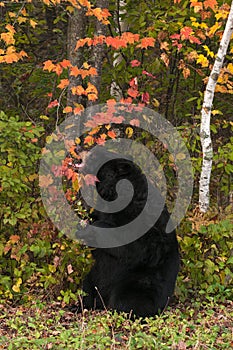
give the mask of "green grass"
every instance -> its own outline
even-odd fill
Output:
[[[77,314],[61,309],[60,304],[43,304],[38,302],[29,308],[22,306],[15,307],[0,305],[0,349],[28,349],[32,350],[37,349],[102,349],[157,349],[177,349],[181,350],[190,349],[224,349],[229,350],[232,346],[232,334],[233,328],[232,323],[233,315],[231,302],[217,305],[213,302],[204,306],[199,303],[192,305],[179,304],[169,309],[160,316],[143,320],[132,321],[127,315],[108,312],[85,312],[81,314]]]

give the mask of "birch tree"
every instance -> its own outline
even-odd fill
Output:
[[[233,2],[232,2],[226,25],[220,44],[213,67],[211,73],[209,77],[204,96],[203,106],[201,112],[201,119],[200,136],[203,156],[201,176],[200,176],[199,199],[199,207],[201,212],[206,212],[209,207],[209,188],[211,172],[212,168],[213,150],[210,129],[210,122],[211,112],[215,89],[216,85],[227,51],[233,30]]]

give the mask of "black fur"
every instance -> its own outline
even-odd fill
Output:
[[[95,263],[92,269],[84,280],[83,289],[87,294],[83,299],[84,308],[93,309],[102,309],[107,308],[119,311],[130,312],[137,316],[145,317],[157,314],[163,310],[173,293],[179,266],[179,253],[175,230],[168,234],[164,232],[170,216],[165,205],[162,212],[156,223],[141,237],[135,241],[126,245],[114,248],[98,248],[93,251]],[[118,227],[126,224],[138,216],[143,209],[147,200],[148,188],[146,177],[132,161],[124,159],[119,158],[108,161],[99,171],[97,175],[100,182],[97,183],[97,189],[100,195],[107,201],[111,201],[117,199],[116,185],[120,179],[128,179],[134,187],[134,195],[130,203],[124,210],[112,214],[101,212],[95,210],[93,214],[94,225],[105,228]],[[148,219],[155,209],[157,200],[154,200],[147,213]],[[157,193],[158,203],[162,198]]]

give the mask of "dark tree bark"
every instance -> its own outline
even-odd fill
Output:
[[[93,65],[96,69],[97,71],[97,75],[93,76],[90,77],[90,81],[96,88],[98,92],[98,97],[100,93],[101,82],[101,78],[103,61],[105,54],[105,48],[103,45],[99,44],[93,47]],[[95,36],[106,35],[107,33],[107,26],[105,25],[101,22],[96,19],[95,34],[94,33]],[[96,3],[96,7],[101,8],[101,9],[108,8],[109,4],[109,0],[97,0]],[[96,103],[96,101],[89,101],[88,104],[90,106]]]
[[[68,58],[73,66],[81,67],[84,61],[84,55],[83,53],[84,49],[80,48],[75,51],[76,44],[78,40],[86,36],[86,31],[87,19],[85,15],[86,12],[84,8],[76,9],[69,19],[67,38],[68,37],[67,49],[68,51]],[[83,100],[82,96],[73,95],[71,91],[72,87],[82,84],[82,80],[81,76],[76,77],[72,76],[69,76],[70,83],[67,98],[67,105],[75,108],[75,104],[83,104]]]

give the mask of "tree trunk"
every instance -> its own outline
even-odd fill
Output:
[[[103,61],[105,54],[105,49],[104,45],[98,44],[94,46],[93,47],[93,52],[92,50],[93,56],[93,65],[96,69],[97,71],[97,75],[93,76],[90,77],[90,83],[94,85],[96,88],[98,92],[98,97],[100,93],[101,78]],[[97,36],[104,35],[104,37],[107,33],[107,26],[97,19],[96,20],[95,32],[94,35]],[[96,7],[101,9],[108,8],[109,4],[109,0],[97,0],[96,3]],[[96,100],[95,102],[91,101],[88,101],[88,106],[90,106],[96,103]]]
[[[209,207],[209,188],[212,165],[213,152],[210,129],[210,119],[212,106],[216,84],[225,58],[233,30],[233,2],[232,2],[230,11],[224,32],[220,44],[213,68],[210,75],[205,92],[204,97],[203,105],[201,113],[202,118],[201,119],[200,135],[203,153],[203,159],[201,175],[200,179],[199,196],[199,207],[201,212],[206,212]]]
[[[67,35],[68,39],[67,48],[68,54],[68,58],[73,66],[81,67],[84,61],[83,48],[79,48],[79,49],[75,51],[76,44],[78,40],[86,36],[86,17],[85,13],[86,13],[85,9],[81,7],[80,9],[74,9],[74,13],[70,16],[68,26],[68,33]],[[71,91],[72,87],[82,84],[82,80],[81,76],[73,77],[75,76],[69,76],[69,81],[70,81],[67,98],[67,105],[75,108],[75,104],[82,104],[83,100],[82,96],[73,95]]]

